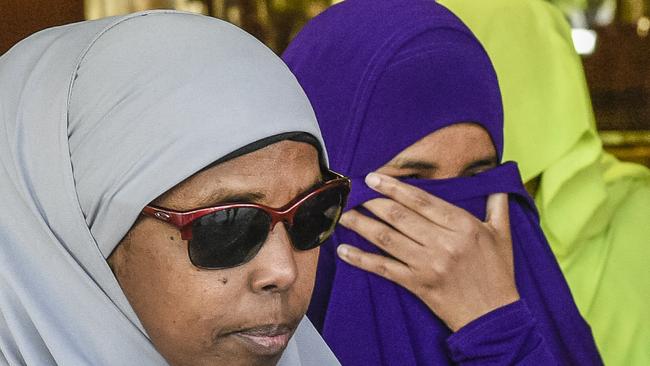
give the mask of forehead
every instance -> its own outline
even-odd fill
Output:
[[[439,157],[448,159],[458,157],[479,155],[494,154],[495,150],[493,142],[487,131],[479,125],[474,123],[457,123],[437,130],[429,134],[405,149],[397,156],[407,158]]]
[[[318,153],[315,147],[307,143],[286,140],[272,144],[260,149],[232,159],[195,174],[170,190],[157,199],[154,204],[173,209],[184,209],[210,205],[207,203],[218,203],[228,196],[234,196],[254,193],[267,198],[258,202],[272,205],[287,197],[291,198],[303,191],[320,180],[321,176]]]

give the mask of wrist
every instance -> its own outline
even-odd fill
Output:
[[[457,307],[456,310],[449,319],[444,321],[447,325],[454,333],[471,323],[488,315],[498,310],[513,304],[520,300],[520,295],[516,292],[509,296],[505,296],[500,298],[495,301],[481,303],[479,306],[474,306],[463,311],[459,311]]]
[[[480,364],[487,359],[493,360],[502,360],[497,364],[514,364],[513,360],[529,353],[533,349],[540,346],[541,336],[535,331],[536,323],[532,314],[525,301],[521,299],[515,302],[494,310],[472,321],[448,337],[447,344],[450,358],[456,363]]]

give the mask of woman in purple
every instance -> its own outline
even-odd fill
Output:
[[[557,263],[541,231],[534,205],[523,186],[515,163],[500,163],[503,146],[503,115],[498,83],[492,65],[481,45],[461,21],[443,7],[428,0],[348,0],[319,15],[304,28],[283,55],[312,102],[330,153],[332,168],[353,177],[353,186],[342,227],[321,250],[316,286],[309,315],[344,365],[511,365],[597,365],[602,363],[588,326],[579,314]]]

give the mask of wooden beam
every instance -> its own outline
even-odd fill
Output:
[[[83,0],[0,0],[0,54],[4,53],[16,43],[26,37],[40,30],[50,27],[84,20],[83,4]]]

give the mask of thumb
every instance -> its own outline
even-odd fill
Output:
[[[486,208],[486,222],[504,237],[510,237],[510,223],[509,218],[508,193],[495,193],[488,197]]]

